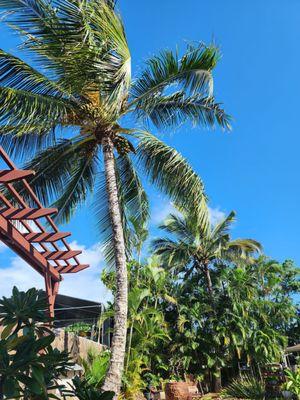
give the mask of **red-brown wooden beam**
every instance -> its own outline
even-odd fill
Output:
[[[1,215],[0,216],[0,239],[10,248],[34,268],[38,272],[45,277],[45,272],[47,271],[53,281],[59,281],[62,279],[58,271],[56,271],[54,267],[52,267],[39,251],[35,249],[14,226]]]
[[[71,233],[69,232],[32,232],[25,235],[26,240],[33,242],[39,243],[44,242],[55,242],[71,235]]]
[[[65,272],[72,273],[76,273],[85,269],[89,267],[89,265],[87,264],[79,264],[76,266],[74,266],[74,268],[68,271],[62,270],[61,273],[67,273]]]
[[[45,282],[46,294],[48,299],[48,303],[49,309],[48,308],[49,316],[50,318],[54,318],[54,312],[55,300],[58,293],[59,287],[59,282],[53,280],[49,274],[50,273],[46,272],[44,278],[45,278]]]
[[[90,266],[86,264],[81,264],[77,263],[79,264],[71,264],[63,266],[58,267],[57,270],[58,271],[62,274],[68,273],[79,272],[79,271],[84,269]]]
[[[80,250],[68,250],[64,251],[60,250],[62,251],[45,251],[40,253],[48,260],[67,260],[76,256],[82,253],[82,251]]]
[[[26,208],[22,209],[18,208],[9,208],[7,209],[0,209],[0,212],[3,217],[12,220],[22,220],[20,219],[32,220],[50,215],[57,213],[57,209],[55,208]]]
[[[21,179],[32,176],[36,173],[35,172],[31,170],[22,170],[14,169],[12,170],[0,170],[0,183],[9,183],[20,180]]]

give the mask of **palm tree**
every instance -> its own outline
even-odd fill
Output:
[[[43,202],[58,207],[57,223],[68,221],[76,209],[86,201],[92,193],[101,230],[104,254],[107,262],[115,267],[117,288],[115,305],[116,309],[111,362],[103,389],[119,392],[124,359],[126,336],[127,298],[126,242],[131,220],[138,220],[142,225],[148,216],[148,201],[135,167],[137,161],[147,176],[179,206],[191,203],[203,205],[203,183],[181,155],[148,131],[137,127],[148,124],[157,128],[175,128],[185,122],[207,126],[217,125],[229,129],[229,118],[213,97],[212,84],[212,71],[220,57],[216,46],[193,45],[180,57],[177,52],[163,51],[149,60],[136,80],[131,78],[131,58],[123,24],[112,0],[0,0],[0,9],[4,10],[4,20],[22,39],[21,49],[31,64],[5,51],[0,49],[0,142],[10,154],[31,159],[25,166],[38,172],[30,182]],[[125,125],[126,121],[140,123],[129,127]]]
[[[211,272],[223,267],[232,263],[238,263],[253,262],[252,256],[261,252],[262,248],[259,242],[252,239],[239,239],[231,240],[229,232],[231,226],[235,218],[235,213],[231,212],[228,216],[214,226],[210,223],[208,211],[203,208],[198,215],[194,208],[192,212],[183,211],[183,214],[170,214],[160,226],[168,235],[168,236],[154,240],[152,244],[154,252],[161,257],[167,267],[177,273],[182,273],[185,279],[192,274],[200,274],[205,276],[206,280],[207,290],[210,300],[210,306],[212,310],[212,319],[215,315],[214,308],[214,290]],[[216,369],[214,373],[213,385],[213,389],[216,393],[220,390],[221,386],[220,370]]]
[[[176,272],[183,273],[187,276],[193,273],[199,273],[205,275],[207,282],[207,291],[212,297],[213,293],[213,285],[211,277],[211,270],[218,265],[224,266],[226,263],[237,262],[251,262],[251,256],[256,253],[260,253],[262,249],[261,244],[252,239],[239,239],[231,240],[229,233],[230,228],[235,218],[235,214],[233,211],[221,221],[214,226],[210,222],[208,213],[201,210],[200,214],[196,215],[193,209],[193,213],[183,212],[183,215],[177,214],[170,214],[160,226],[168,234],[175,237],[175,240],[170,236],[153,240],[152,245],[155,253],[163,258],[166,264]]]

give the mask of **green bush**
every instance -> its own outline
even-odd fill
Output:
[[[263,382],[259,378],[248,375],[245,377],[233,380],[221,393],[221,396],[224,398],[250,399],[257,400],[263,400],[265,397],[265,387]]]
[[[76,397],[80,400],[111,400],[114,398],[115,394],[114,392],[101,392],[97,389],[91,385],[85,380],[80,380],[77,376],[73,381],[74,386],[73,388],[73,392]]]
[[[20,291],[14,286],[12,296],[9,298],[3,297],[0,301],[0,325],[4,328],[1,334],[0,343],[0,399],[14,399],[20,397],[28,398],[49,399],[48,392],[59,387],[56,383],[57,378],[66,373],[66,369],[71,366],[67,353],[53,349],[51,345],[55,338],[54,334],[46,325],[49,321],[46,313],[47,305],[45,294],[42,290],[31,289],[26,292]]]
[[[294,372],[289,370],[285,371],[286,376],[287,380],[285,384],[284,385],[284,390],[290,391],[291,392],[299,398],[300,398],[300,369],[298,369],[298,370]]]
[[[109,350],[104,351],[99,354],[89,350],[88,355],[86,360],[82,359],[81,362],[83,366],[85,374],[85,378],[88,384],[97,388],[101,387],[107,372],[109,364],[110,358],[110,354],[111,354]]]

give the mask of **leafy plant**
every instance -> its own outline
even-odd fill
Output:
[[[236,379],[231,382],[226,388],[222,390],[221,395],[224,398],[230,398],[258,400],[265,400],[265,390],[264,383],[257,377],[249,375],[242,378]]]
[[[283,388],[286,390],[291,392],[297,396],[298,399],[300,396],[300,369],[297,369],[297,371],[286,370],[285,373],[287,378],[287,382],[285,383]]]
[[[102,392],[98,389],[96,389],[92,384],[91,386],[88,382],[77,377],[76,376],[73,380],[73,386],[72,393],[70,394],[74,394],[79,400],[111,400],[115,397],[115,393],[113,392],[108,391]]]
[[[49,320],[46,314],[47,304],[44,292],[33,288],[25,292],[20,291],[14,286],[11,298],[3,297],[0,301],[0,323],[4,328],[1,334],[0,345],[0,398],[16,398],[20,396],[47,399],[49,398],[48,392],[60,386],[56,384],[56,379],[60,376],[66,373],[66,368],[72,364],[69,361],[68,354],[52,348],[51,344],[55,338],[54,333],[44,324],[49,324]]]
[[[87,359],[82,359],[81,362],[84,369],[85,377],[86,382],[90,385],[96,388],[100,388],[103,383],[108,367],[110,359],[111,353],[108,349],[98,354],[91,350],[89,350],[87,355]]]
[[[91,329],[91,325],[86,323],[78,322],[79,323],[75,323],[65,328],[65,331],[68,332],[72,332],[77,334],[80,332],[88,333]]]

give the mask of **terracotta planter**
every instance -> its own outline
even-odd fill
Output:
[[[189,396],[188,382],[179,381],[181,382],[171,382],[167,383],[165,388],[166,400],[188,400]]]

